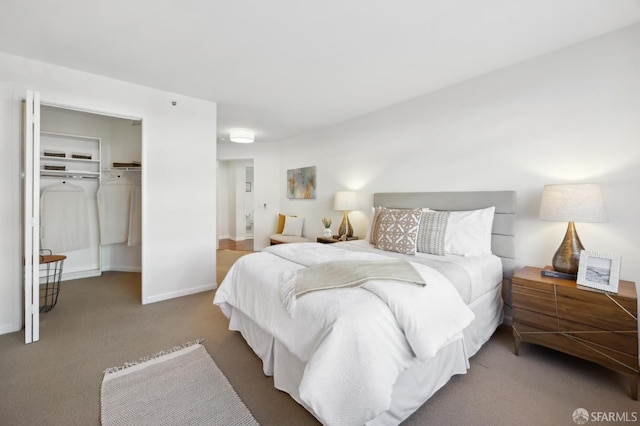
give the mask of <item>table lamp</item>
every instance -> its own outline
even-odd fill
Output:
[[[577,274],[580,255],[580,251],[584,249],[575,229],[574,222],[604,222],[608,221],[600,184],[553,184],[544,186],[540,208],[539,218],[544,220],[568,222],[568,227],[564,239],[552,259],[552,266],[556,271],[572,275]]]
[[[357,207],[356,193],[352,191],[338,191],[335,196],[334,203],[334,210],[340,210],[344,211],[343,219],[340,225],[338,233],[339,237],[345,236],[349,238],[353,236],[353,229],[348,216],[348,211],[356,209]]]

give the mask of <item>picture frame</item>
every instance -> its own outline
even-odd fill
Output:
[[[604,291],[614,293],[618,292],[619,279],[621,262],[621,255],[593,251],[581,250],[577,278],[577,284],[587,287],[593,288]]]
[[[287,199],[316,199],[316,166],[311,166],[295,169],[291,169],[287,170]]]
[[[251,182],[246,182],[246,185],[245,192],[251,192],[252,188],[251,187]]]

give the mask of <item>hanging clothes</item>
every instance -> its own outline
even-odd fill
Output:
[[[61,183],[45,187],[41,193],[40,207],[41,225],[40,244],[42,248],[49,249],[54,253],[58,253],[87,248],[90,244],[90,237],[86,199],[83,188],[69,183]]]
[[[127,240],[128,246],[136,246],[141,244],[141,210],[142,212],[141,203],[141,186],[138,182],[133,188],[131,192],[129,224],[128,242]]]
[[[114,180],[103,181],[97,192],[97,198],[100,233],[100,241],[101,245],[120,243],[127,242],[129,237],[129,227],[130,215],[131,195],[133,184],[128,180],[119,178]]]

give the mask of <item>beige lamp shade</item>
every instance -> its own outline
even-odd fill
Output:
[[[564,239],[552,259],[552,265],[555,270],[563,273],[573,275],[577,274],[579,263],[580,253],[584,248],[575,229],[575,222],[603,222],[608,221],[603,198],[601,186],[597,184],[555,184],[544,186],[539,215],[542,220],[569,222]]]
[[[608,219],[604,203],[601,186],[598,184],[556,184],[544,186],[539,215],[540,219],[551,221],[574,222],[582,222],[586,223],[595,222],[606,222]]]
[[[351,210],[357,209],[357,197],[355,192],[351,191],[338,191],[335,196],[334,201],[334,209],[344,211],[343,219],[339,228],[338,235],[342,238],[349,238],[353,236],[353,229],[348,216],[348,211]]]
[[[357,208],[357,204],[356,193],[352,191],[338,191],[335,196],[334,201],[334,210],[338,210],[342,211],[347,210],[354,210]]]

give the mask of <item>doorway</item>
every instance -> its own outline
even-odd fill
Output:
[[[91,170],[97,172],[97,177],[93,179],[61,171],[57,174],[41,173],[41,189],[64,182],[84,188],[87,200],[87,215],[90,232],[90,243],[87,249],[67,251],[62,280],[100,275],[104,271],[141,272],[141,193],[142,121],[127,119],[52,106],[41,105],[41,151],[48,149],[55,153],[63,153],[67,161],[66,168],[79,169],[90,163]],[[56,159],[42,156],[41,161],[41,170],[52,164],[56,167]],[[87,140],[99,145],[92,153],[88,153]],[[74,158],[84,154],[94,157],[85,161]],[[101,191],[102,204],[97,202],[98,191]]]
[[[254,194],[253,190],[254,184],[254,170],[253,166],[245,166],[245,175],[246,179],[245,186],[245,237],[253,239],[254,235]]]
[[[24,335],[26,343],[39,340],[38,323],[38,301],[40,297],[40,312],[47,312],[54,308],[60,291],[60,283],[54,291],[55,299],[49,297],[49,270],[41,265],[38,272],[37,254],[54,254],[64,259],[57,272],[62,282],[74,279],[100,276],[104,270],[142,272],[141,262],[142,124],[141,120],[104,115],[58,106],[44,104],[37,101],[39,114],[34,114],[38,119],[31,132],[38,135],[37,139],[25,138],[30,147],[24,155],[29,157],[31,165],[25,169],[25,180],[23,198],[38,200],[24,208],[24,229],[30,222],[34,231],[24,232],[25,239],[29,232],[33,235],[27,248],[25,240],[25,260],[33,249],[35,262],[30,262],[33,273],[25,274],[25,300],[33,300],[33,304],[25,307],[25,328],[31,330]],[[109,189],[114,182],[123,196],[117,200],[109,195]],[[115,230],[123,239],[114,238],[114,223],[121,223]],[[45,284],[45,305],[43,310],[43,280]],[[27,292],[27,287],[32,281],[34,290]]]
[[[238,160],[218,160],[217,185],[217,236],[218,240],[227,239],[235,241],[253,240],[255,233],[255,203],[254,196],[255,190],[253,159],[242,159]]]

